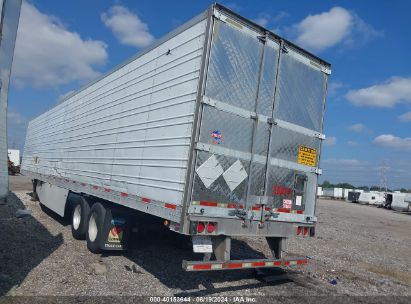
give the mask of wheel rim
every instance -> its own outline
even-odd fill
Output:
[[[81,220],[81,206],[79,205],[77,205],[74,210],[73,216],[72,223],[73,228],[76,230],[79,228]]]
[[[94,213],[92,214],[91,215],[89,221],[88,234],[89,240],[92,242],[94,242],[97,236],[98,230],[96,221],[96,217]]]

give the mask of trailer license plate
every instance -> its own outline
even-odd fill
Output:
[[[192,237],[193,247],[193,251],[196,253],[212,253],[212,243],[210,237],[204,236],[194,236]]]

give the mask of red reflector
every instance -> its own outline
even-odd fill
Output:
[[[212,268],[212,265],[210,264],[201,264],[197,265],[193,265],[193,269],[196,270],[208,270]]]
[[[290,262],[288,261],[284,261],[284,265],[288,266],[289,264],[290,266]]]
[[[244,209],[244,205],[241,204],[237,207],[240,209]]]
[[[106,192],[110,192],[111,190],[107,188],[104,188],[105,193]]]
[[[206,201],[200,201],[200,205],[205,206],[209,206],[214,207],[218,206],[218,203],[214,202]]]
[[[307,264],[309,262],[306,260],[297,260],[297,265]]]
[[[171,209],[176,209],[176,205],[168,203],[165,203],[165,207]]]
[[[274,264],[276,266],[281,266],[282,262],[281,264],[281,261],[275,261]]]
[[[98,186],[93,186],[93,189],[98,189]]]
[[[210,223],[212,222],[208,223],[207,228],[207,232],[210,233],[214,232],[215,228],[215,223]]]
[[[142,200],[141,198],[142,202],[146,203],[150,203],[151,201],[151,199],[147,198],[142,198]]]
[[[236,204],[232,203],[229,203],[227,207],[228,208],[236,209],[234,208],[236,208]]]
[[[298,214],[302,214],[305,212],[302,210],[296,210],[296,213]]]
[[[200,233],[204,232],[205,228],[205,224],[201,222],[199,222],[197,226],[197,232]]]
[[[308,227],[304,227],[303,229],[303,233],[304,235],[308,235],[309,228]]]
[[[301,227],[297,227],[297,235],[300,235],[301,233]]]
[[[228,263],[226,268],[232,269],[237,268],[242,268],[242,263]]]
[[[128,194],[123,192],[121,192],[121,197],[128,197]]]
[[[115,226],[111,229],[111,233],[114,237],[115,236],[119,235],[122,231],[122,228],[120,227]]]
[[[260,211],[260,207],[256,206],[253,206],[252,209],[254,211]]]
[[[254,267],[264,267],[265,266],[265,262],[253,262],[252,265]]]
[[[287,213],[290,213],[290,209],[284,208],[279,208],[278,207],[277,212]]]

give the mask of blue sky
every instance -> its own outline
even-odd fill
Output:
[[[409,57],[411,52],[410,17],[411,1],[222,1],[226,6],[305,48],[332,63],[332,73],[329,82],[324,131],[328,138],[324,144],[321,158],[322,180],[326,179],[332,182],[350,182],[356,185],[379,185],[381,181],[380,168],[385,167],[389,188],[411,187],[411,61]],[[20,21],[9,96],[9,115],[8,130],[10,147],[23,148],[26,122],[52,107],[63,97],[127,59],[154,41],[207,8],[212,1],[155,1],[124,1],[73,0],[69,1],[34,0],[24,2]]]

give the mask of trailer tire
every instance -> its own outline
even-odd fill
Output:
[[[75,200],[74,204],[72,205],[71,214],[71,227],[72,235],[75,239],[80,240],[86,240],[87,227],[88,217],[90,212],[90,208],[89,204],[86,199],[80,196],[79,198]]]
[[[91,252],[96,253],[101,253],[102,251],[101,247],[103,234],[104,225],[104,221],[106,214],[106,210],[104,206],[100,203],[95,203],[92,207],[89,214],[87,224],[87,232],[86,236],[87,242],[87,247]]]

